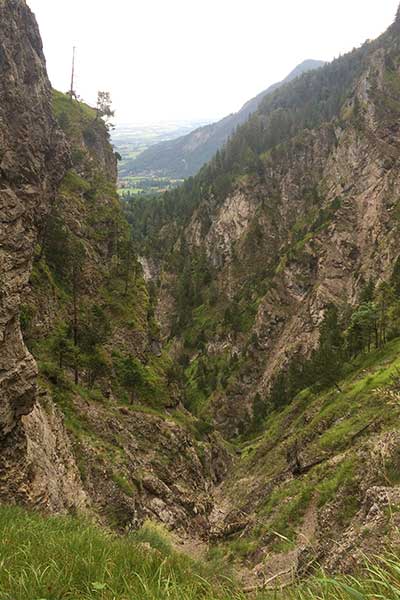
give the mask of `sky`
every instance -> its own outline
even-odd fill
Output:
[[[236,111],[248,100],[272,84],[283,79],[298,63],[310,58],[329,61],[383,32],[394,19],[400,0],[111,0],[26,0],[36,15],[42,35],[50,78],[54,87],[62,91],[69,89],[73,45],[77,47],[75,91],[86,101],[94,104],[98,90],[110,91],[116,113],[115,123],[144,123],[201,119],[214,120]]]

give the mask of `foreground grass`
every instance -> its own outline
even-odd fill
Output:
[[[271,595],[267,598],[281,600],[400,600],[400,560],[397,554],[384,559],[378,559],[373,563],[366,563],[361,581],[351,577],[332,579],[325,577],[312,580],[309,584],[305,584],[293,590]]]
[[[201,565],[173,551],[167,537],[153,526],[147,525],[141,531],[123,538],[116,537],[80,519],[59,517],[46,518],[15,508],[2,507],[0,511],[0,600],[243,600],[250,597],[259,600],[365,600],[369,599],[396,600],[400,599],[400,561],[395,556],[367,566],[362,583],[350,578],[339,580],[316,578],[307,583],[280,591],[267,591],[258,596],[242,594],[235,585],[221,575],[221,564],[217,567],[220,575],[216,575],[216,565]]]
[[[0,600],[161,600],[165,598],[173,600],[212,599],[230,600],[236,597],[232,585],[214,577],[211,571],[198,565],[188,558],[173,552],[168,541],[156,528],[147,526],[139,532],[123,538],[116,537],[87,522],[73,518],[54,517],[46,518],[15,508],[0,508]],[[213,585],[207,581],[206,576],[213,580]]]

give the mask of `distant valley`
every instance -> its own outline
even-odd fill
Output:
[[[170,121],[147,123],[128,123],[117,125],[112,134],[112,141],[116,150],[121,157],[119,165],[119,194],[157,193],[169,188],[181,182],[180,178],[161,176],[154,172],[148,171],[144,173],[132,173],[131,164],[136,158],[151,147],[160,143],[170,141],[185,135],[200,127],[209,124],[204,120],[190,120],[186,121]]]
[[[123,159],[120,170],[120,179],[126,193],[133,189],[134,194],[138,188],[145,188],[149,191],[155,191],[169,187],[186,178],[195,175],[203,165],[207,163],[234,133],[236,129],[247,121],[251,114],[255,112],[264,98],[282,86],[288,83],[308,71],[322,67],[325,62],[317,60],[305,60],[294,68],[284,80],[272,85],[244,104],[240,110],[214,123],[196,126],[181,132],[177,129],[166,131],[154,129],[145,129],[117,130],[114,136],[114,142]]]

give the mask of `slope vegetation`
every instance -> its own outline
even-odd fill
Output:
[[[5,600],[23,600],[50,597],[55,599],[70,598],[77,600],[112,600],[116,598],[139,598],[143,600],[244,600],[249,597],[259,600],[326,600],[347,600],[377,597],[387,600],[397,600],[400,582],[397,558],[393,555],[369,565],[367,574],[359,580],[353,578],[341,579],[316,578],[280,591],[279,587],[273,590],[249,594],[242,594],[236,584],[220,574],[222,564],[195,562],[173,550],[169,534],[148,524],[141,530],[124,538],[117,538],[87,522],[73,518],[44,518],[37,515],[26,513],[19,509],[2,507],[0,511],[0,533],[8,543],[2,545],[0,553],[3,567],[0,576],[0,592]]]

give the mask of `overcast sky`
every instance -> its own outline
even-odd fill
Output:
[[[69,88],[72,47],[77,45],[77,71],[76,90],[87,102],[94,102],[98,90],[111,91],[118,122],[141,122],[221,117],[239,109],[243,103],[273,83],[282,79],[297,64],[308,58],[329,60],[378,35],[393,21],[400,0],[107,0],[26,0],[37,17],[43,38],[49,73],[53,86],[63,91]]]

